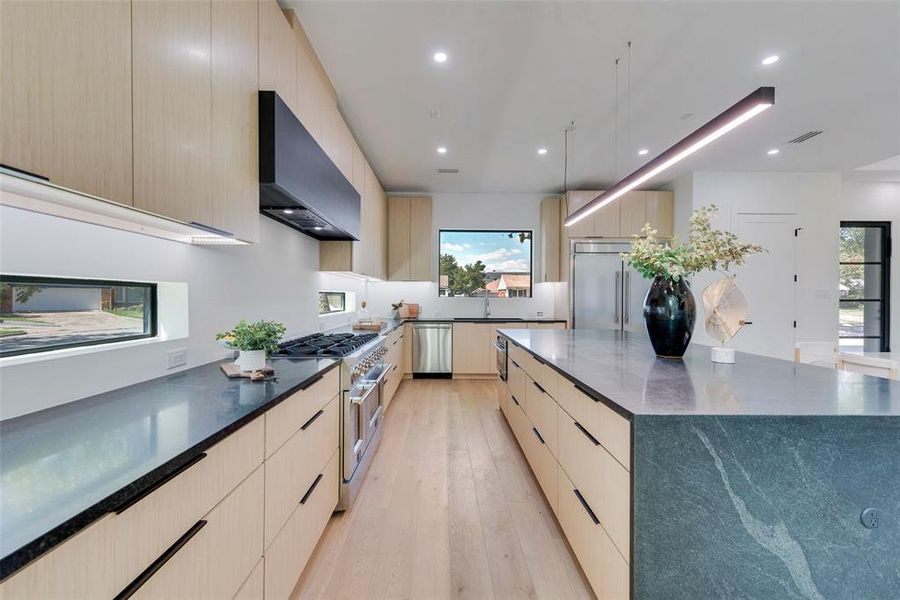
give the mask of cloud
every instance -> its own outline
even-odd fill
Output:
[[[486,263],[486,272],[528,272],[530,268],[529,261],[523,258],[506,260],[498,263]]]
[[[498,249],[482,254],[475,255],[470,258],[474,261],[479,260],[486,263],[489,261],[509,258],[522,253],[521,249],[515,248],[511,249],[499,248]]]
[[[464,251],[466,244],[463,245],[446,242],[441,245],[442,250],[457,251]]]

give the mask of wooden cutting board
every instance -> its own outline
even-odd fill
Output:
[[[362,331],[371,331],[380,332],[384,325],[384,320],[376,320],[369,322],[359,322],[355,323],[352,327],[353,330]]]
[[[263,380],[274,375],[274,369],[270,366],[267,365],[264,369],[255,371],[243,371],[233,362],[220,363],[220,367],[229,378],[248,378],[252,381],[258,381]]]

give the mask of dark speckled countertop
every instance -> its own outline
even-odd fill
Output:
[[[738,352],[734,365],[711,363],[709,347],[693,344],[683,360],[657,359],[646,336],[584,329],[564,330],[500,329],[502,334],[611,407],[624,415],[704,415],[727,416],[750,415],[819,416],[900,416],[900,382]]]
[[[274,359],[277,381],[253,383],[246,379],[227,379],[217,362],[0,422],[0,571],[0,580],[110,511],[128,497],[133,496],[340,363],[329,359]]]

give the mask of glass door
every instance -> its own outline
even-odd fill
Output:
[[[842,222],[840,230],[839,332],[839,344],[842,352],[886,352],[890,350],[889,337],[889,322],[890,258],[891,250],[889,222]]]

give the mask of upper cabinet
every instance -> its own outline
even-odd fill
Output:
[[[0,164],[48,178],[52,183],[128,205],[133,204],[132,179],[132,6],[127,2],[94,0],[57,2],[3,0],[0,4]]]
[[[560,205],[561,199],[557,197],[550,197],[542,200],[540,207],[539,265],[541,270],[538,280],[545,282],[560,282],[560,262],[559,258],[561,226],[560,217]]]
[[[570,227],[562,226],[566,239],[589,238],[608,238],[621,239],[639,235],[644,225],[648,222],[657,231],[660,238],[671,238],[674,233],[674,193],[666,191],[634,191],[623,195]],[[565,214],[570,215],[602,193],[602,191],[573,191],[567,193],[564,199],[566,210]]]
[[[134,206],[179,220],[215,227],[212,217],[211,164],[212,135],[211,108],[211,5],[207,2],[136,0],[132,3],[134,168]]]
[[[387,222],[388,234],[388,279],[395,281],[433,281],[432,210],[432,199],[428,197],[410,197],[402,196],[389,198]]]
[[[231,0],[212,3],[211,44],[212,86],[212,219],[216,226],[233,233],[238,239],[253,242],[259,240],[259,198],[258,105],[257,101],[259,50],[257,3],[252,0]]]
[[[275,0],[259,0],[258,9],[258,37],[259,41],[258,68],[258,89],[276,92],[295,114],[300,115],[299,90],[298,86],[299,76],[298,55],[295,35],[288,18]]]

